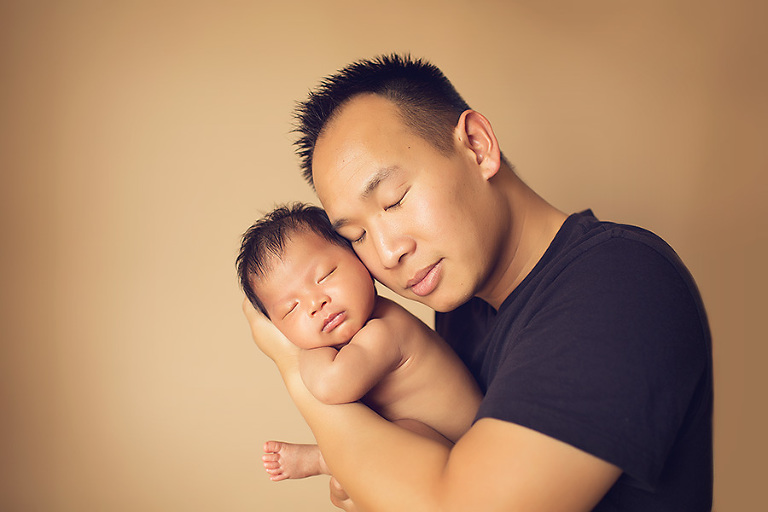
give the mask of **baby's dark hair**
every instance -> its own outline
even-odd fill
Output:
[[[291,204],[279,206],[254,223],[243,235],[239,254],[236,263],[240,286],[253,306],[267,316],[269,316],[265,307],[253,289],[252,280],[266,275],[269,271],[272,257],[280,258],[283,253],[286,241],[294,233],[300,231],[316,233],[330,242],[352,250],[350,243],[335,232],[325,211],[321,208],[303,203],[296,202]]]
[[[300,137],[295,144],[304,178],[314,188],[312,173],[312,160],[316,142],[327,124],[338,112],[343,105],[356,96],[368,93],[376,94],[393,102],[398,108],[405,124],[420,136],[444,154],[450,154],[453,150],[452,133],[462,113],[470,108],[451,83],[436,66],[422,59],[414,59],[407,55],[390,54],[355,62],[323,80],[315,91],[310,92],[308,99],[298,105],[295,111],[296,130]]]

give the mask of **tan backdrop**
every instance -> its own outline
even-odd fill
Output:
[[[742,0],[563,1],[394,1],[374,3],[339,0],[304,2],[102,2],[0,1],[0,163],[2,171],[2,303],[0,509],[10,511],[329,510],[325,478],[271,484],[260,467],[261,443],[270,438],[309,442],[312,437],[290,402],[274,369],[253,345],[241,313],[233,263],[240,235],[256,217],[279,201],[315,199],[300,177],[292,150],[291,109],[321,77],[355,59],[392,51],[410,51],[440,65],[473,107],[490,117],[506,154],[533,187],[565,211],[593,208],[601,218],[640,224],[664,236],[688,263],[706,300],[714,333],[716,378],[716,511],[746,510],[764,495],[765,440],[766,336],[759,320],[765,314],[766,192],[768,113],[763,2]]]

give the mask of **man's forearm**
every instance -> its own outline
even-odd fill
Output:
[[[326,405],[317,400],[306,388],[299,373],[298,348],[291,343],[245,300],[244,309],[259,348],[276,363],[292,398],[316,437],[328,466],[360,509],[374,512],[404,509],[414,511],[489,510],[570,512],[591,510],[621,474],[620,469],[583,451],[530,429],[500,420],[488,418],[479,419],[451,450],[442,444],[401,428],[385,420],[360,403]]]
[[[435,510],[438,497],[442,495],[437,489],[448,459],[449,450],[438,442],[424,438],[388,422],[360,403],[324,405],[311,394],[302,380],[299,369],[299,349],[285,338],[277,329],[245,299],[243,309],[250,325],[254,340],[261,350],[274,361],[294,402],[314,434],[332,472],[342,484],[361,510]]]
[[[418,435],[390,423],[365,406],[359,403],[328,405],[321,403],[308,391],[296,369],[280,368],[291,397],[313,432],[331,472],[339,481],[359,508],[366,511],[386,511],[406,508],[410,510],[436,510],[439,503],[440,494],[438,488],[449,454],[448,448],[437,442]]]

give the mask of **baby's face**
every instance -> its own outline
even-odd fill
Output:
[[[375,303],[375,288],[369,272],[353,252],[330,242],[314,233],[300,231],[291,234],[285,245],[282,257],[273,259],[272,266],[265,277],[254,281],[255,291],[264,305],[273,323],[291,342],[304,349],[346,344],[367,321],[371,314]]]

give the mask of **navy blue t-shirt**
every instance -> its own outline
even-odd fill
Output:
[[[570,215],[535,268],[502,304],[498,312],[477,297],[452,312],[436,314],[436,328],[470,368],[485,394],[476,419],[490,417],[522,425],[567,443],[622,468],[623,474],[595,509],[599,511],[711,511],[712,498],[712,413],[713,403],[711,342],[705,311],[693,279],[672,249],[659,237],[641,228],[598,221],[591,211]]]

